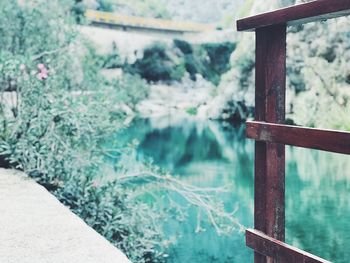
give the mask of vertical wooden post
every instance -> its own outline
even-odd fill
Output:
[[[285,119],[285,96],[286,74],[286,25],[275,25],[267,27],[256,29],[256,74],[255,109],[255,119],[258,121],[264,121],[272,123],[284,123]],[[255,229],[259,230],[276,239],[284,241],[285,235],[285,146],[276,143],[256,142],[255,149],[255,212],[254,216],[255,224]],[[273,262],[272,259],[255,252],[255,263],[260,263]]]

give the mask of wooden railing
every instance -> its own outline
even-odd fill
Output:
[[[285,118],[286,66],[286,30],[288,25],[295,25],[349,15],[350,11],[350,0],[318,0],[290,7],[242,19],[236,22],[238,31],[255,31],[256,39],[256,79],[255,102],[255,122],[247,122],[247,137],[255,139],[255,168],[254,229],[247,229],[246,234],[246,244],[255,251],[255,263],[277,262],[282,263],[314,263],[319,262],[324,263],[328,261],[307,253],[284,243],[285,237],[285,145],[290,145],[327,151],[345,154],[350,154],[350,133],[340,131],[324,130],[284,125]]]

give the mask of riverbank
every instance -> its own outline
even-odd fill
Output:
[[[82,263],[112,263],[116,262],[121,263],[130,263],[126,256],[95,231],[87,225],[45,189],[21,172],[13,170],[0,169],[0,229],[1,233],[0,238],[0,262],[15,263],[63,263],[67,262]]]
[[[135,107],[137,113],[144,118],[150,118],[162,116],[179,115],[185,117],[189,115],[198,119],[212,119],[242,122],[252,114],[252,107],[246,105],[246,101],[241,98],[241,92],[237,93],[232,103],[227,103],[227,99],[232,98],[232,92],[219,92],[219,85],[221,76],[230,69],[230,57],[236,46],[236,33],[230,30],[215,31],[203,34],[191,35],[185,35],[180,39],[172,39],[168,37],[162,37],[129,32],[121,32],[114,30],[89,27],[78,27],[81,32],[95,44],[97,53],[104,57],[119,62],[110,65],[102,70],[103,75],[110,81],[121,81],[125,75],[141,78],[147,87],[146,96]]]
[[[208,104],[212,99],[212,95],[216,88],[209,82],[199,78],[197,81],[193,81],[189,80],[185,83],[180,83],[171,85],[159,84],[150,86],[149,95],[146,99],[138,103],[136,107],[139,116],[143,118],[149,118],[169,116],[186,117],[190,116],[197,119],[206,119],[209,117],[208,112]]]

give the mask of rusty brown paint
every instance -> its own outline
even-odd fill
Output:
[[[253,30],[258,28],[281,24],[293,25],[304,24],[310,22],[334,18],[347,15],[350,15],[350,0],[317,0],[302,4],[293,6],[262,14],[257,15],[239,20],[237,22],[237,27],[238,31]]]
[[[247,246],[253,249],[262,255],[273,257],[277,262],[290,263],[331,263],[331,262],[311,254],[289,245],[283,242],[270,237],[259,231],[251,229],[247,229],[246,232],[246,242]]]
[[[259,141],[272,142],[301,147],[326,151],[345,154],[350,154],[350,132],[337,131],[333,130],[324,130],[309,128],[285,125],[274,124],[270,123],[252,121],[247,123],[246,133],[248,138],[254,139]]]
[[[286,25],[279,25],[266,28],[261,28],[256,31],[256,75],[255,108],[255,119],[258,121],[267,121],[273,123],[283,123],[285,119],[285,93],[286,71]],[[255,147],[255,181],[254,214],[255,228],[274,238],[284,241],[285,235],[285,210],[284,206],[285,192],[285,146],[280,144],[261,142],[256,142]],[[261,263],[270,262],[272,261],[259,253],[255,253],[255,263]]]
[[[290,246],[284,243],[285,232],[285,144],[340,153],[350,154],[350,133],[338,131],[311,129],[309,128],[283,125],[285,117],[286,31],[287,25],[304,23],[327,18],[332,18],[350,14],[350,0],[319,0],[239,20],[237,24],[238,30],[256,30],[256,80],[255,103],[255,122],[247,122],[247,136],[257,140],[255,144],[255,177],[254,218],[255,230],[247,230],[246,237],[248,246],[255,250],[255,263],[293,263],[297,262],[312,263],[328,263],[330,262]]]

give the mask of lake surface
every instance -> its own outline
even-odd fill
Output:
[[[139,143],[137,154],[138,159],[142,160],[151,157],[157,165],[178,175],[184,181],[195,185],[215,187],[225,186],[229,187],[229,192],[220,196],[228,210],[237,209],[236,218],[245,227],[253,227],[253,187],[254,143],[250,140],[245,139],[245,127],[241,125],[234,126],[217,122],[205,121],[177,120],[165,118],[166,119],[138,120],[133,122],[128,129],[123,131],[119,136],[124,140],[138,139]],[[287,147],[286,154],[286,241],[290,244],[332,261],[342,263],[349,262],[350,256],[350,191],[350,156],[334,154],[298,148]],[[170,248],[167,261],[173,263],[208,263],[215,262],[226,263],[230,262],[245,263],[253,262],[253,254],[251,250],[245,247],[243,233],[236,231],[227,236],[218,236],[214,228],[205,224],[206,232],[195,233],[197,222],[197,214],[195,209],[190,209],[188,219],[183,222],[172,219],[164,223],[168,236],[177,236],[177,243]]]

